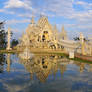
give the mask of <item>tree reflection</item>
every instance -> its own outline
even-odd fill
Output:
[[[5,54],[0,54],[0,73],[3,73],[4,69],[4,65],[6,62],[6,58]]]

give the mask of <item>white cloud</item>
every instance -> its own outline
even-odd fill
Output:
[[[87,11],[81,12],[76,11],[73,6],[73,4],[77,4],[77,5],[79,4],[85,6],[86,9],[86,6],[92,6],[92,4],[90,3],[85,2],[81,1],[78,1],[76,2],[72,0],[61,0],[63,1],[59,0],[44,0],[44,1],[42,0],[42,2],[43,4],[38,5],[39,1],[33,0],[7,0],[9,1],[5,2],[4,7],[5,9],[9,8],[8,9],[16,8],[29,9],[28,11],[26,10],[25,14],[24,12],[20,14],[17,13],[17,9],[16,11],[17,15],[25,17],[24,16],[28,17],[26,16],[30,17],[30,13],[32,16],[32,12],[37,15],[42,14],[49,16],[61,16],[71,19],[71,18],[75,18],[75,19],[79,17],[79,18],[85,16],[89,16],[88,12]],[[91,15],[92,13],[92,12],[90,12],[91,10],[89,10],[89,11]]]
[[[9,1],[5,2],[4,7],[6,9],[11,9],[18,8],[27,9],[30,14],[30,11],[34,12],[36,15],[39,14],[44,14],[48,16],[67,16],[67,14],[70,15],[71,14],[73,10],[72,5],[73,1],[71,0],[61,0],[63,1],[59,0],[50,0],[42,1],[42,4],[38,5],[39,1],[37,1],[33,0],[7,0]],[[34,1],[35,1],[35,5],[34,2]],[[50,15],[49,13],[50,11]]]
[[[0,12],[5,12],[5,10],[4,9],[0,9]]]
[[[30,18],[34,15],[33,14],[27,13],[23,14],[18,14],[19,17],[26,17]]]
[[[92,3],[90,3],[83,1],[78,1],[74,3],[78,5],[79,5],[85,9],[85,10],[92,9]]]
[[[82,5],[86,5],[87,3],[83,1],[77,1],[76,4]]]
[[[27,23],[31,21],[29,19],[25,19],[21,20],[11,19],[13,20],[8,20],[6,23],[9,25],[11,25],[19,23]]]
[[[45,7],[44,5],[44,11],[47,12],[48,12],[48,11],[53,13],[57,16],[65,16],[66,18],[66,16],[71,14],[74,10],[72,6],[72,2],[73,4],[72,0],[61,0],[63,1],[59,0],[47,0],[47,3]],[[47,8],[47,6],[48,6],[48,7]]]
[[[0,12],[8,14],[15,14],[15,12],[13,11],[8,11],[5,9],[0,9]]]
[[[30,2],[27,0],[22,1],[20,0],[10,0],[6,2],[5,3],[4,9],[5,8],[21,8],[28,9],[32,10],[33,8],[31,6],[31,0]]]
[[[18,0],[9,0],[9,1],[5,3],[5,7],[3,8],[19,8],[24,6],[24,3],[22,1]]]
[[[92,3],[84,2],[86,1],[76,0],[40,0],[41,3],[39,3],[39,0],[9,0],[4,3],[4,6],[1,10],[0,8],[0,12],[3,12],[9,14],[14,14],[18,17],[22,17],[25,19],[21,20],[16,19],[10,20],[7,22],[10,26],[11,25],[18,23],[26,23],[30,21],[30,18],[29,20],[27,19],[32,17],[32,11],[34,15],[37,16],[41,14],[45,15],[49,17],[62,17],[66,19],[66,21],[70,21],[70,23],[73,19],[74,22],[69,24],[71,28],[76,30],[77,28],[80,32],[82,30],[86,31],[87,30],[92,30],[92,26],[91,28],[92,22],[91,24],[92,18]],[[79,6],[79,5],[83,8],[83,12],[82,10],[79,11],[74,8],[74,5]],[[22,12],[18,11],[20,8]],[[68,24],[67,22],[66,25]]]

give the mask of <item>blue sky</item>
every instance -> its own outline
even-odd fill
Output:
[[[63,24],[67,32],[69,37],[73,38],[74,36],[78,36],[81,31],[85,36],[92,36],[92,0],[0,0],[0,21],[6,20],[6,25],[5,23],[6,30],[8,26],[9,27],[11,28],[14,34],[14,37],[18,37],[25,31],[27,27],[30,22],[32,15],[36,16],[35,17],[35,21],[37,21],[39,19],[40,15],[44,15],[48,17],[49,21],[52,25],[54,25],[56,24],[59,31],[61,31],[61,28]]]

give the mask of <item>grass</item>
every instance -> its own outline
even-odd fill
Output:
[[[91,61],[83,60],[79,58],[74,57],[76,58],[70,60],[78,61],[82,63],[82,62],[92,64],[92,62]]]
[[[9,50],[0,50],[0,54],[5,53],[12,53],[10,54],[14,53],[12,54],[16,53],[19,53],[19,51],[13,50],[7,51]]]
[[[60,52],[62,53],[58,52],[33,52],[36,54],[53,54],[63,56],[71,60],[77,61],[81,62],[88,63],[92,64],[92,62],[85,60],[81,60],[83,59],[77,58],[75,57],[74,59],[70,59],[67,53]],[[13,50],[7,51],[9,50],[0,50],[0,54],[5,53],[9,53],[14,54],[15,53],[19,53],[20,51]]]

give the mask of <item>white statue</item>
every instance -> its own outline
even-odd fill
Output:
[[[84,41],[84,37],[82,33],[80,33],[80,40],[82,44]]]
[[[80,39],[81,47],[81,51],[82,55],[85,55],[85,46],[84,37],[82,33],[80,33]]]

